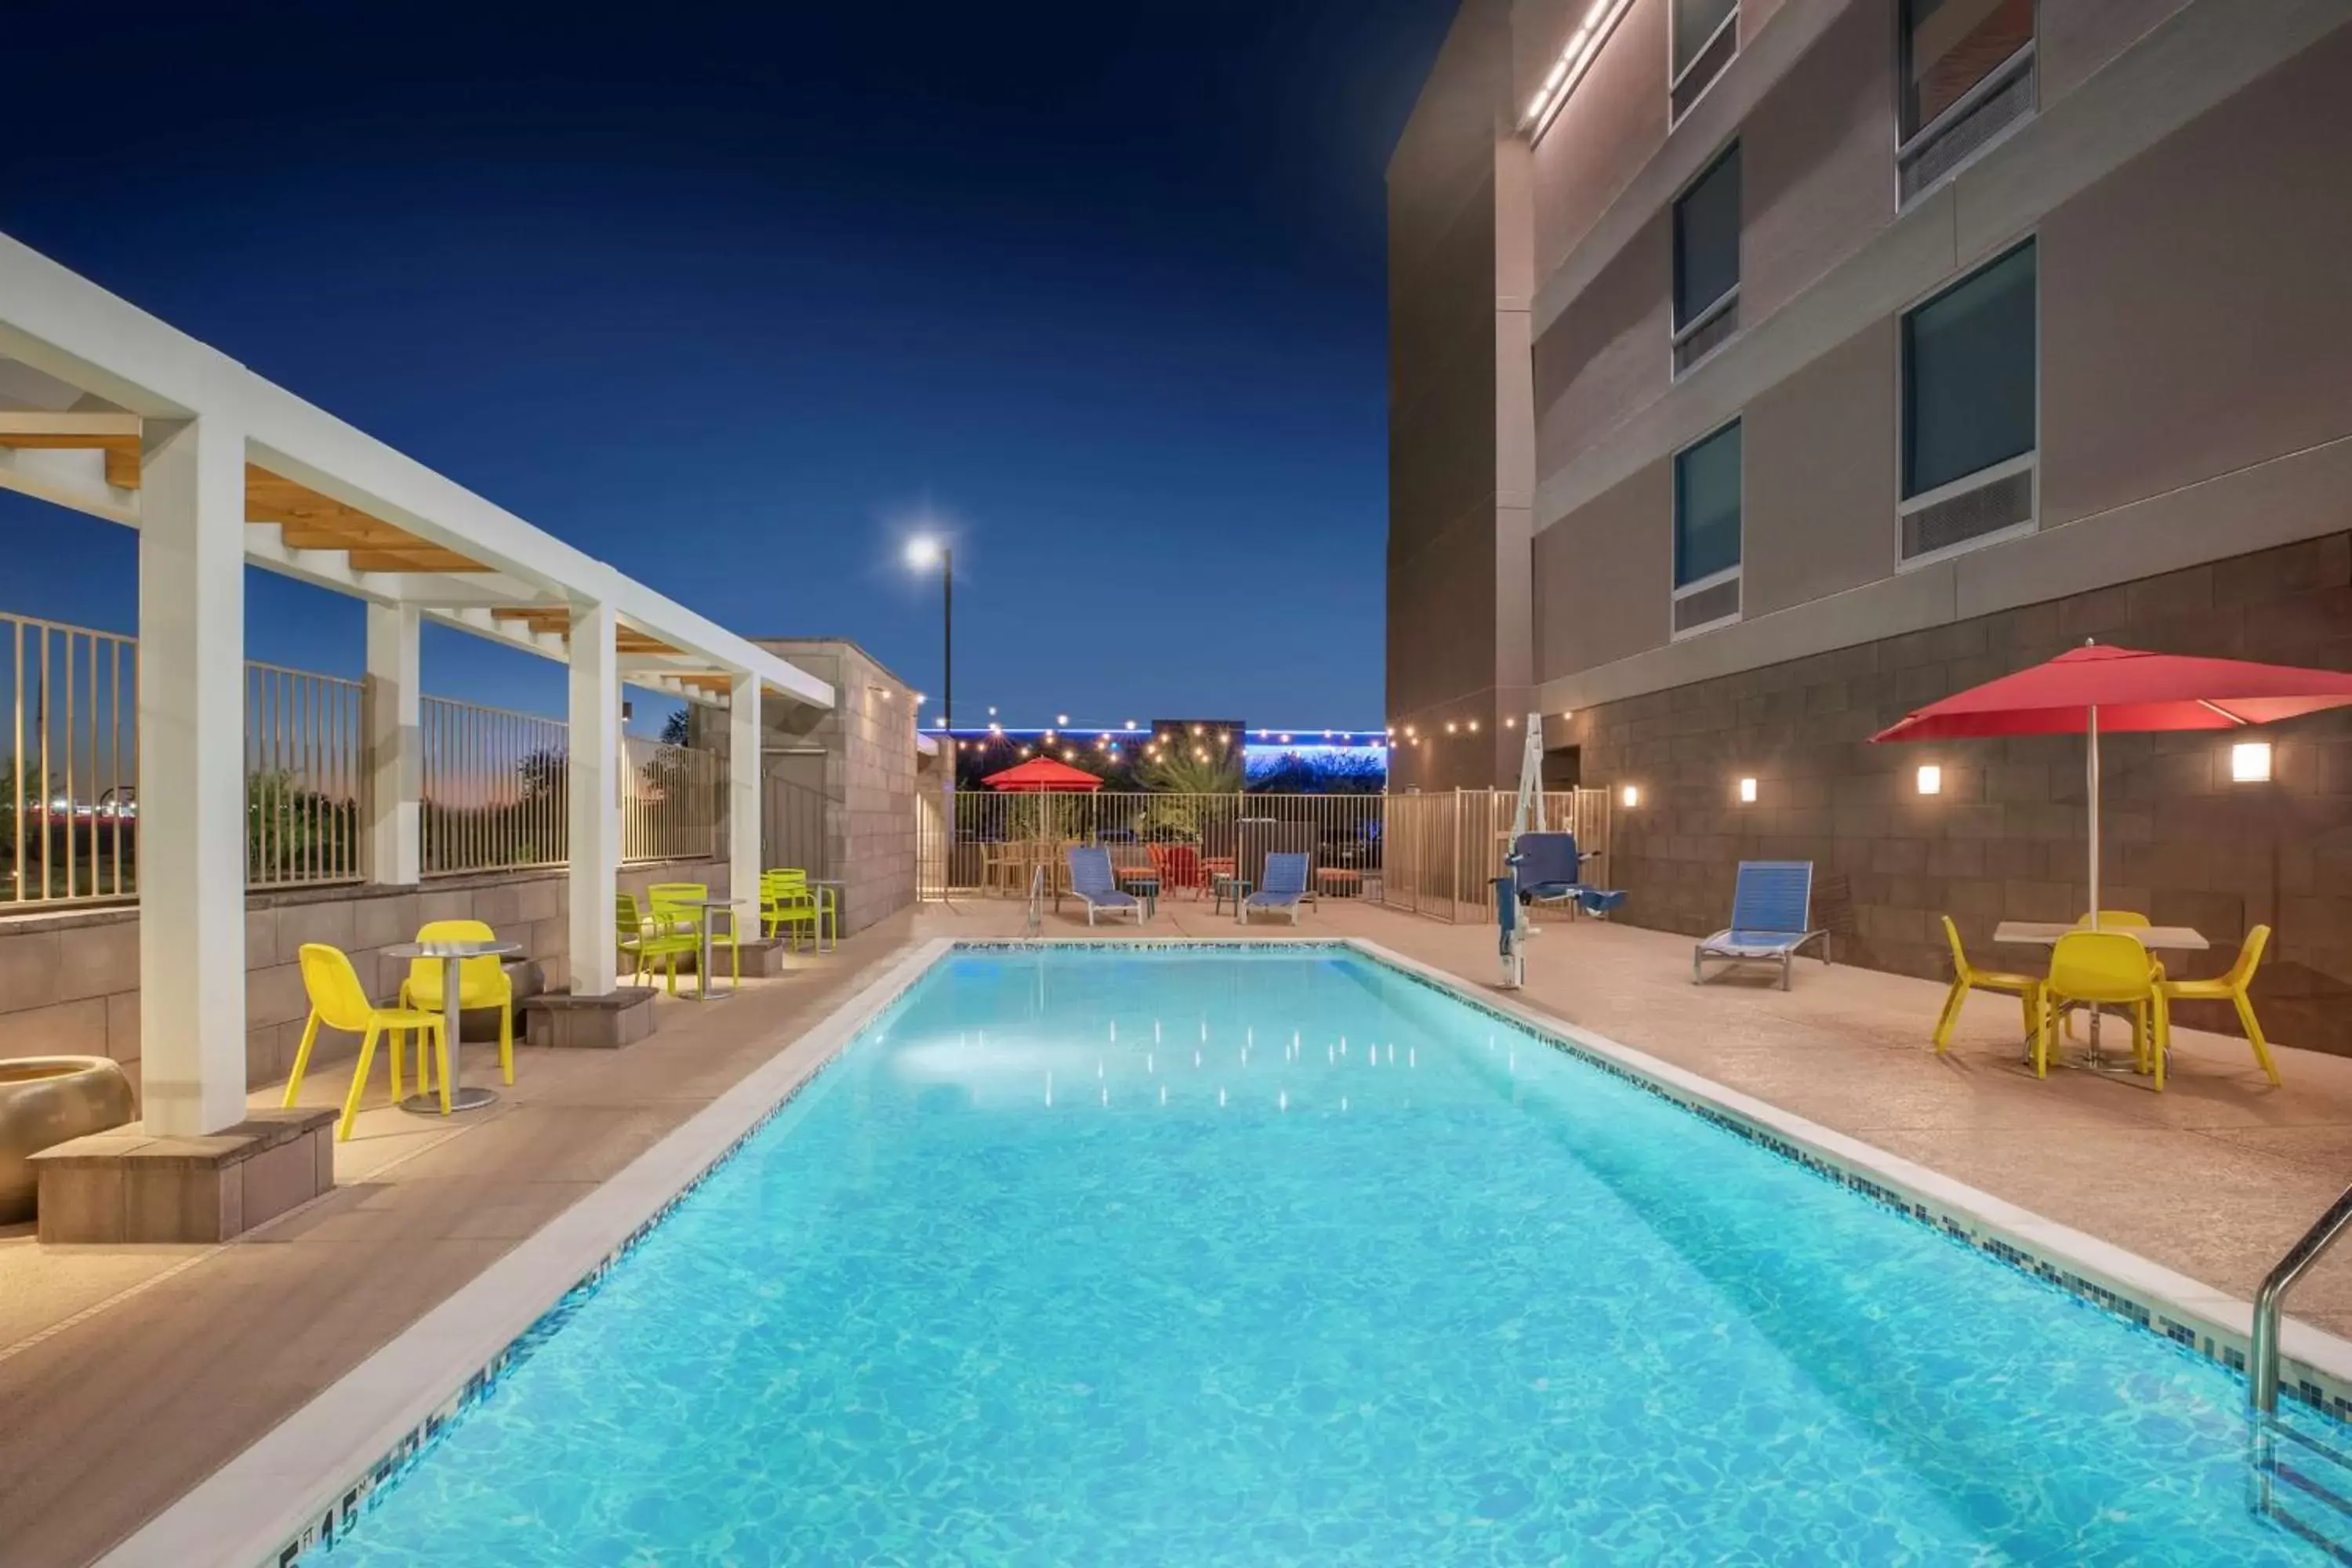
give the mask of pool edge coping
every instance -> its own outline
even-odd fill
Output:
[[[96,1568],[183,1568],[197,1561],[238,1568],[278,1568],[341,1534],[375,1490],[478,1396],[531,1332],[575,1290],[593,1283],[836,1059],[850,1043],[955,948],[955,939],[941,937],[919,943],[642,1153],[499,1258],[97,1558]]]
[[[1999,1260],[2011,1263],[2092,1305],[2243,1376],[2246,1370],[2252,1303],[2101,1238],[1634,1047],[1591,1028],[1544,1012],[1369,938],[1349,936],[1334,940],[1471,1006],[1520,1026],[1595,1064],[1643,1081],[1657,1093],[1739,1134],[1783,1142],[1846,1179],[1886,1189],[1862,1194],[1899,1208]],[[2281,1320],[2282,1386],[2324,1416],[2352,1421],[2352,1342],[2287,1316]],[[2158,1318],[2196,1332],[2194,1341],[2167,1331]],[[2117,1308],[2117,1300],[2136,1306],[2149,1321]]]

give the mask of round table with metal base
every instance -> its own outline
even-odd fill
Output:
[[[521,951],[520,942],[494,941],[490,942],[410,942],[384,949],[385,956],[400,959],[440,961],[443,964],[443,1026],[450,1073],[454,1079],[461,1066],[460,998],[462,965],[469,958],[509,956]],[[497,1092],[486,1087],[466,1086],[450,1083],[448,1110],[453,1113],[483,1110],[498,1101]],[[436,1091],[409,1096],[399,1102],[402,1110],[419,1115],[440,1115],[444,1111],[440,1096]]]

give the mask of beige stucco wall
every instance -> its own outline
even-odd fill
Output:
[[[1892,574],[1896,562],[1895,325],[1889,318],[1809,364],[1751,403],[1744,413],[1743,613],[1755,617],[1794,606]]]
[[[1660,461],[1641,471],[1533,542],[1534,591],[1538,610],[1535,651],[1538,679],[1622,658],[1664,645],[1669,637],[1671,464]]]

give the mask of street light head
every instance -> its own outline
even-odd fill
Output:
[[[944,547],[937,538],[928,535],[918,535],[908,540],[905,545],[904,555],[907,564],[917,570],[928,570],[940,563]]]

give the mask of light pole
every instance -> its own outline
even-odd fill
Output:
[[[942,727],[952,742],[952,545],[930,535],[919,535],[907,542],[905,558],[911,568],[925,572],[936,564],[941,569],[943,592]]]

